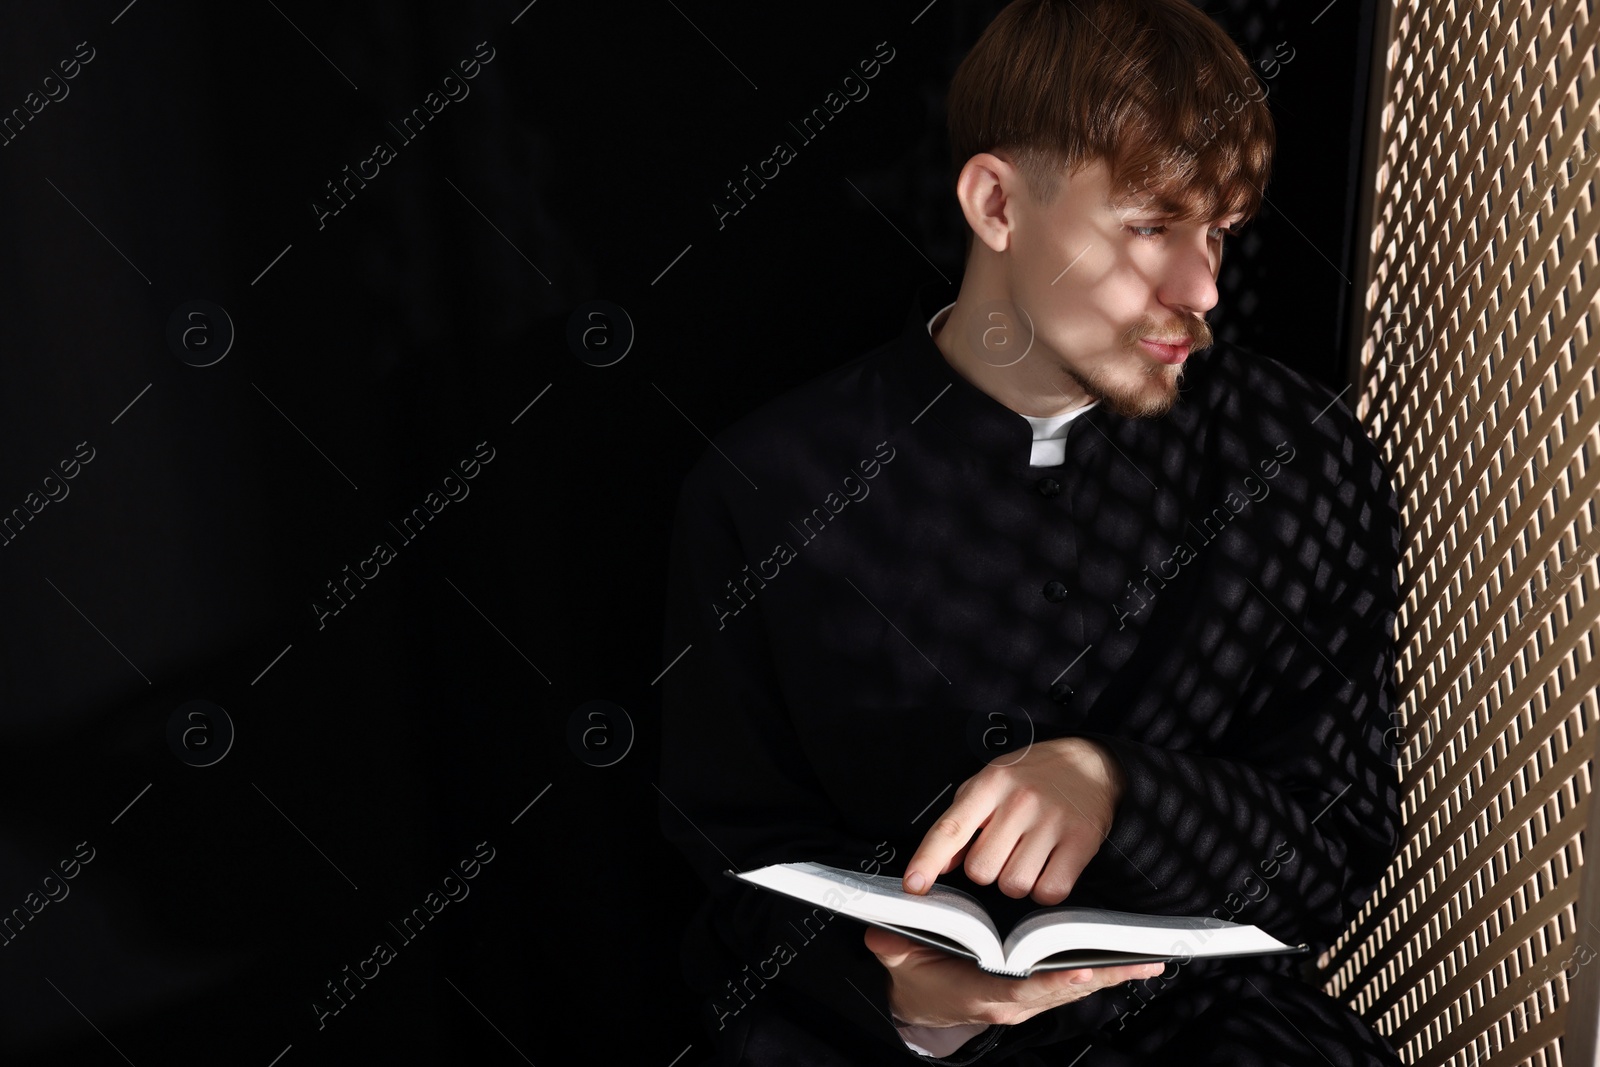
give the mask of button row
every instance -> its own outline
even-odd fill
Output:
[[[1042,497],[1055,497],[1063,491],[1059,479],[1046,476],[1036,480],[1035,489]],[[1064,583],[1053,579],[1043,586],[1042,594],[1048,600],[1057,604],[1066,598],[1068,590]],[[1061,705],[1069,702],[1073,693],[1071,686],[1064,682],[1058,681],[1050,686],[1048,693],[1050,699]]]

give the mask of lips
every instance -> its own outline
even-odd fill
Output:
[[[1140,344],[1157,359],[1164,363],[1173,364],[1181,363],[1186,359],[1190,349],[1190,345],[1188,341],[1178,344],[1163,344],[1141,339]]]

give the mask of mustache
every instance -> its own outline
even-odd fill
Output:
[[[1125,344],[1130,348],[1142,339],[1159,343],[1186,343],[1194,350],[1209,348],[1213,343],[1213,335],[1209,324],[1202,319],[1179,320],[1169,325],[1157,326],[1147,316],[1138,322],[1124,334]]]

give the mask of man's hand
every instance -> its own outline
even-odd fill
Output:
[[[865,933],[866,945],[878,958],[890,975],[889,1003],[894,1017],[902,1023],[921,1026],[942,1027],[976,1023],[1015,1025],[1041,1012],[1080,999],[1109,986],[1162,974],[1167,964],[1161,963],[1074,970],[1048,971],[1020,980],[986,974],[971,961],[918,943],[897,934],[870,926]]]
[[[934,824],[909,862],[902,883],[907,891],[921,896],[940,876],[953,870],[965,854],[965,874],[978,885],[997,883],[1004,894],[1017,899],[1030,895],[1037,903],[1048,906],[1062,903],[1108,833],[1125,784],[1122,768],[1110,751],[1098,743],[1079,736],[1033,744],[1020,759],[1009,756],[995,761],[957,788],[952,804]]]

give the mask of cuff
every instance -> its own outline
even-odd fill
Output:
[[[937,1058],[949,1057],[974,1037],[988,1029],[987,1025],[982,1023],[966,1024],[949,1027],[932,1027],[907,1025],[896,1023],[896,1030],[909,1048],[922,1055]]]

